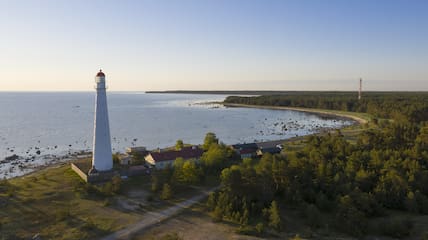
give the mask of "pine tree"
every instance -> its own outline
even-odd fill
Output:
[[[281,221],[279,209],[277,204],[276,201],[272,201],[271,206],[269,209],[269,226],[278,231],[281,229]]]
[[[217,201],[216,203],[216,196],[215,192],[212,193],[210,193],[206,204],[208,209],[211,211],[215,209]]]

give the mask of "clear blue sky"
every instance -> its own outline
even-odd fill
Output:
[[[357,89],[359,77],[363,77],[365,90],[428,90],[428,0],[278,0],[234,0],[146,0],[125,1],[67,0],[0,0],[0,90],[35,91],[78,90],[93,91],[93,78],[100,66],[106,73],[108,83],[112,91],[141,90],[171,90],[176,89],[209,90],[352,90]]]

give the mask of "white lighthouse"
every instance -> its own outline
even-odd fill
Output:
[[[95,77],[96,87],[95,115],[94,124],[93,149],[92,167],[88,174],[96,173],[100,171],[107,171],[112,170],[113,166],[111,144],[109,125],[107,102],[106,91],[105,74],[100,70]]]

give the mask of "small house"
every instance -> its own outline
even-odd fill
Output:
[[[203,154],[203,150],[196,146],[192,146],[190,147],[184,147],[180,150],[166,150],[164,151],[160,150],[151,152],[145,157],[145,161],[149,164],[159,169],[162,169],[173,165],[174,161],[178,158],[183,158],[184,160],[199,161]]]
[[[277,147],[271,147],[269,148],[261,148],[257,150],[257,156],[262,156],[266,153],[275,154],[277,154],[281,152],[281,149]]]
[[[263,142],[257,143],[258,148],[257,153],[258,156],[261,156],[266,153],[275,154],[277,154],[281,152],[283,148],[283,141],[279,140],[275,141],[273,141]]]
[[[132,161],[132,157],[129,155],[127,154],[122,156],[118,159],[120,160],[120,165],[130,165]]]
[[[148,151],[147,151],[146,147],[138,146],[140,147],[129,147],[126,149],[126,153],[130,155],[139,155],[143,156],[147,155]]]
[[[241,159],[255,157],[258,149],[258,147],[256,143],[251,143],[247,144],[238,144],[232,145],[232,149],[235,150],[236,153],[240,155]]]

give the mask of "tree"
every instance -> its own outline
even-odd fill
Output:
[[[199,182],[201,178],[202,174],[202,169],[197,166],[194,162],[190,161],[186,161],[183,165],[182,170],[182,181],[185,183],[190,184],[194,184]]]
[[[163,200],[167,200],[171,198],[172,196],[172,191],[171,186],[167,183],[166,182],[163,186],[162,191],[160,197]]]
[[[120,154],[118,153],[116,153],[112,155],[113,165],[118,166],[116,165],[120,165]]]
[[[234,165],[233,167],[223,169],[220,176],[221,182],[224,188],[231,192],[235,193],[236,194],[242,193],[243,188],[244,188],[242,180],[242,176],[241,173],[240,168]]]
[[[367,221],[363,213],[358,210],[353,204],[351,197],[347,195],[340,198],[338,208],[336,215],[336,226],[341,230],[354,236],[362,236],[366,232],[367,228]]]
[[[196,165],[193,161],[188,160],[186,161],[182,158],[178,158],[174,161],[173,176],[173,177],[177,182],[185,184],[194,184],[199,182],[203,174],[202,169]]]
[[[180,158],[176,158],[173,163],[173,179],[178,182],[182,183],[183,181],[183,168],[184,162],[185,162],[183,158],[179,157]]]
[[[203,148],[206,152],[209,149],[212,144],[218,144],[219,142],[219,141],[215,134],[211,132],[207,133],[204,140]]]
[[[157,192],[158,190],[162,190],[162,188],[165,182],[166,183],[171,182],[171,178],[172,178],[174,173],[172,168],[168,167],[163,169],[154,170],[151,175],[151,180],[152,184],[151,189],[153,192]]]
[[[184,146],[184,144],[182,140],[180,139],[176,141],[175,149],[177,150],[181,150]]]
[[[269,209],[269,226],[278,231],[281,229],[281,221],[279,209],[277,204],[276,201],[272,201],[271,205]]]
[[[375,193],[380,201],[386,206],[390,208],[394,208],[399,209],[403,208],[404,202],[407,195],[408,189],[408,183],[396,170],[392,169],[387,169],[386,174],[380,177],[379,181],[375,189]],[[387,161],[391,163],[391,160]]]
[[[240,224],[244,225],[244,226],[248,225],[249,219],[249,212],[247,208],[245,208],[242,216],[240,220]]]
[[[211,211],[215,209],[216,205],[216,194],[217,193],[214,192],[210,193],[206,204],[206,205],[208,209],[209,210]]]
[[[227,147],[223,145],[215,144],[211,144],[208,150],[209,151],[204,152],[201,158],[201,160],[203,164],[207,170],[212,172],[216,172],[223,168],[225,165],[228,155]]]

